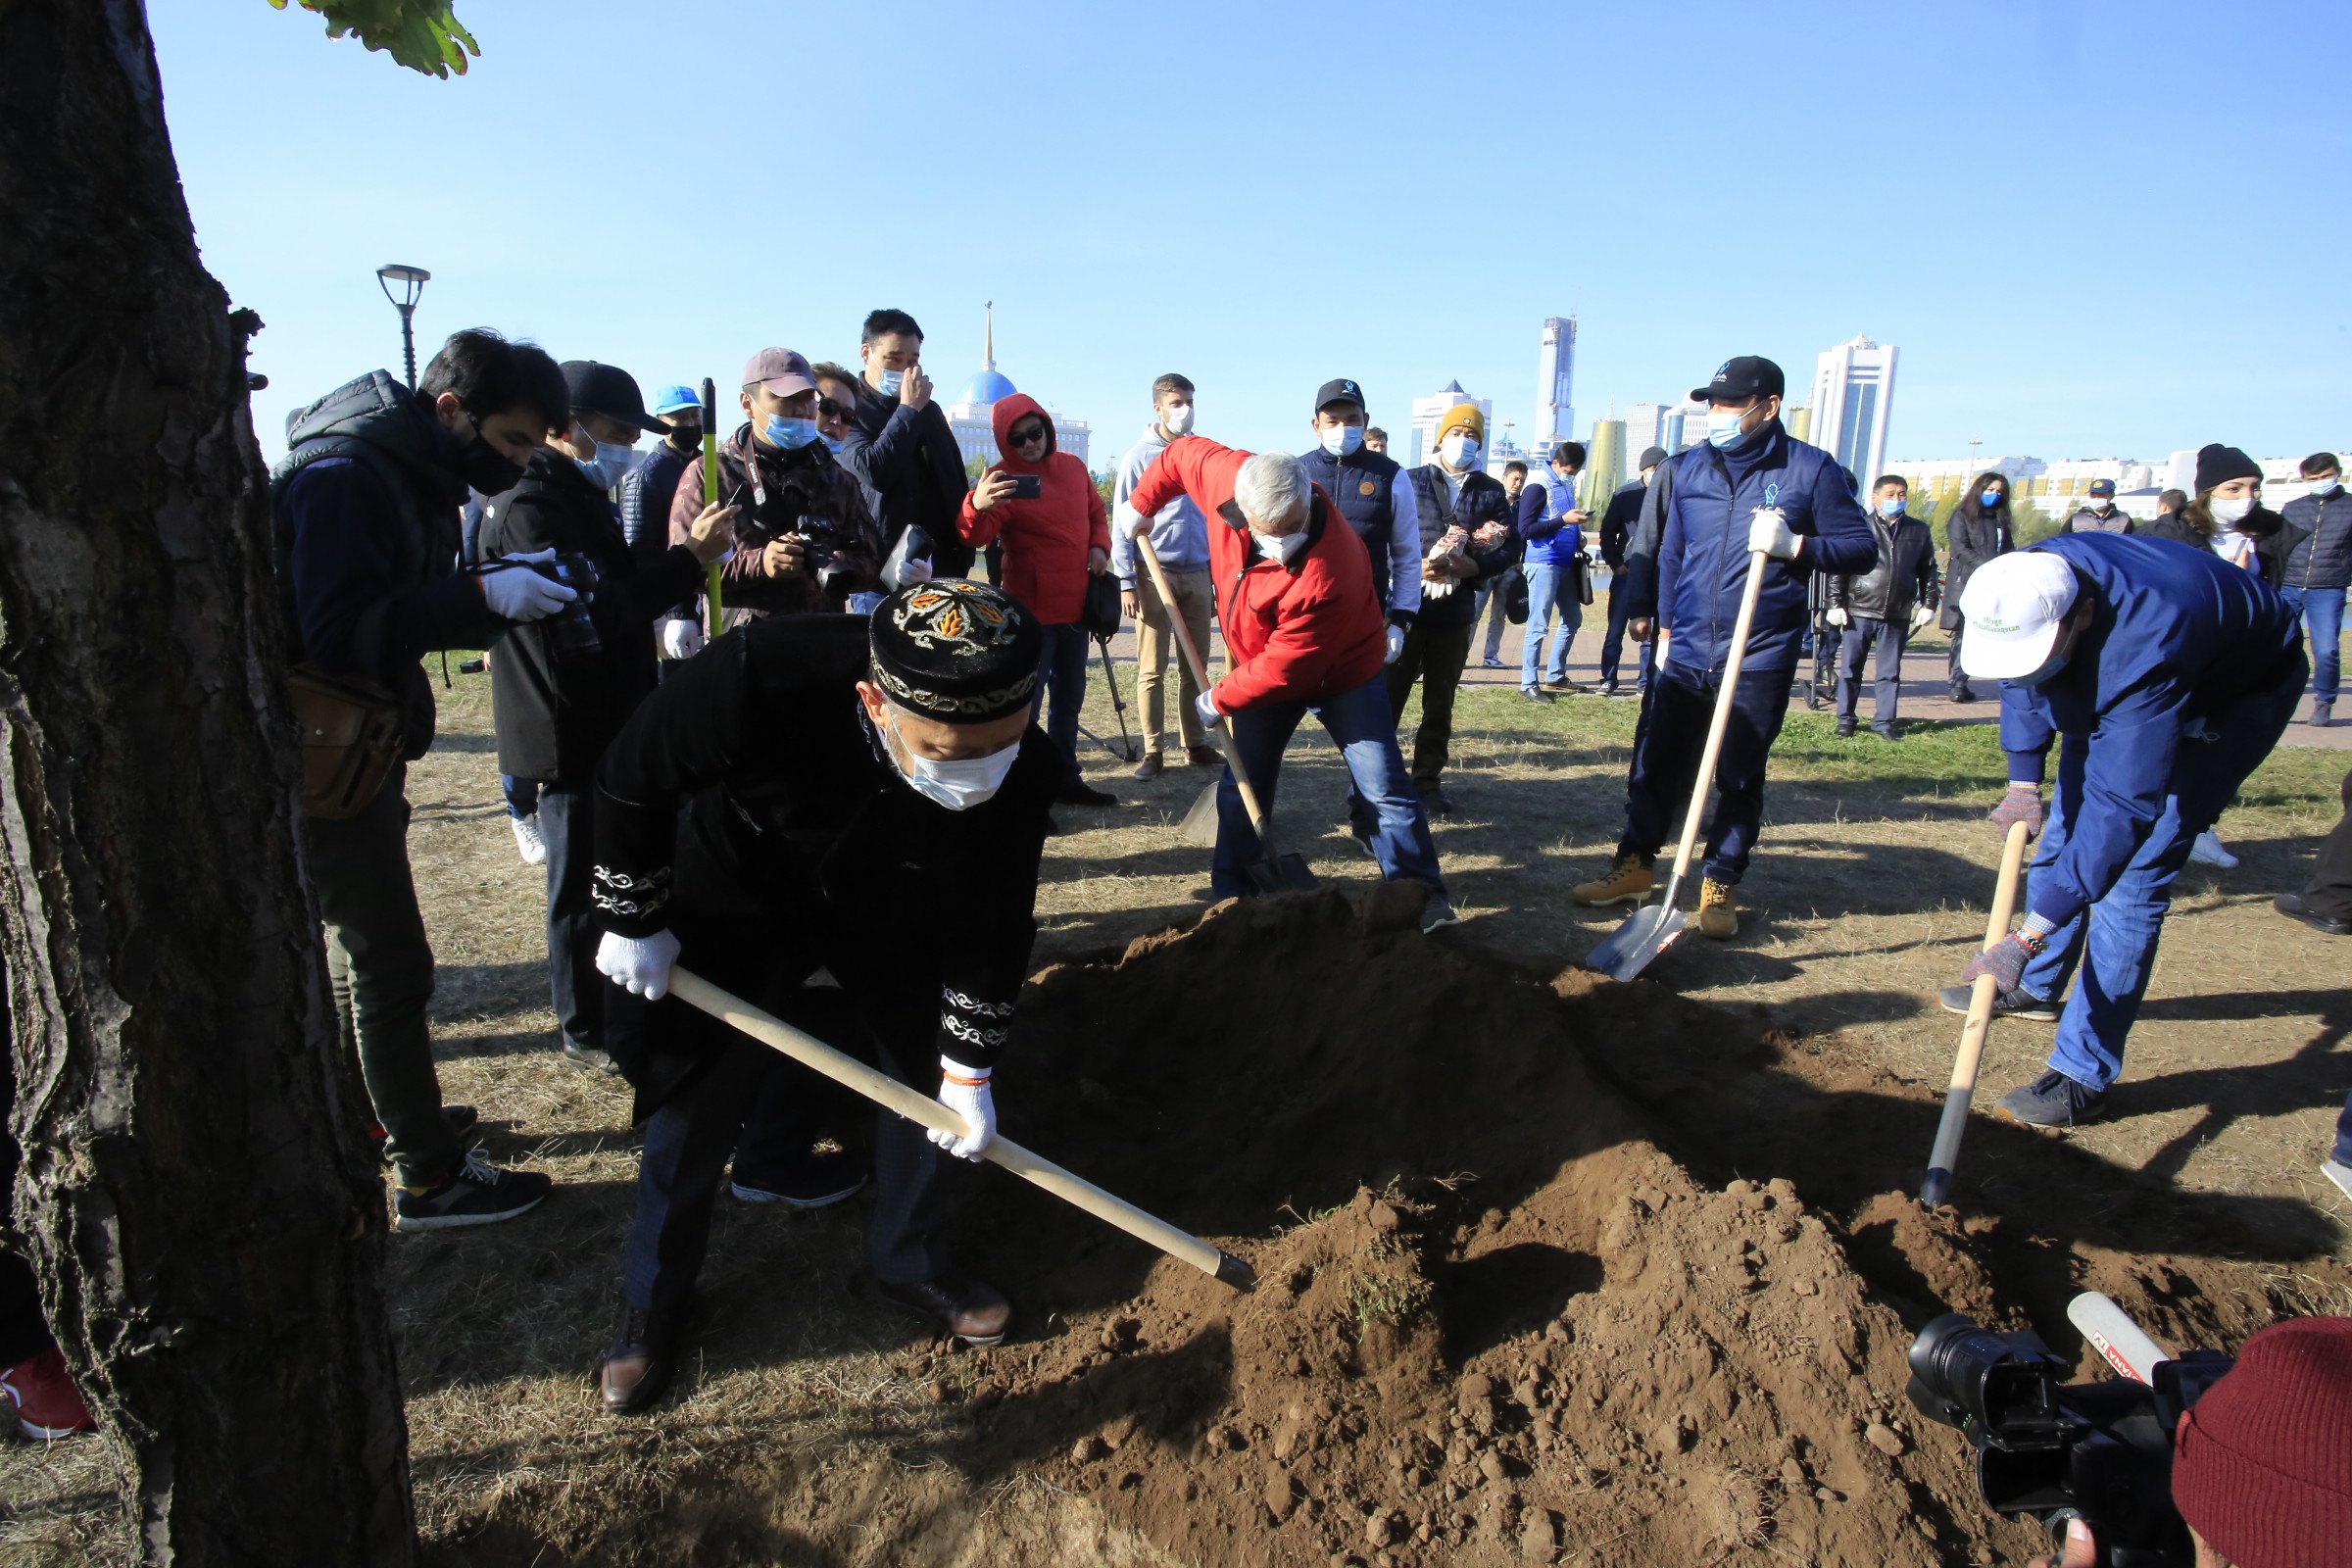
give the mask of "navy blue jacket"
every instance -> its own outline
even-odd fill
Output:
[[[860,485],[868,512],[880,528],[885,557],[909,525],[922,528],[931,541],[933,569],[946,577],[965,574],[977,553],[961,540],[957,519],[968,485],[962,455],[943,408],[935,401],[917,411],[858,378],[854,416],[844,434],[839,462]]]
[[[2326,498],[2307,495],[2286,503],[2280,510],[2290,541],[2283,564],[2283,586],[2298,589],[2340,589],[2352,584],[2352,494],[2340,487]]]
[[[1325,491],[1368,549],[1375,588],[1384,611],[1392,604],[1391,548],[1395,522],[1394,482],[1402,466],[1386,455],[1362,449],[1342,459],[1317,446],[1298,457],[1308,477]]]
[[[1792,672],[1798,662],[1808,614],[1807,580],[1813,574],[1868,571],[1878,556],[1874,535],[1838,464],[1829,453],[1789,437],[1777,418],[1735,448],[1693,447],[1668,461],[1659,473],[1671,483],[1656,546],[1654,601],[1658,625],[1669,631],[1668,662],[1710,678],[1720,673],[1747,581],[1751,518],[1759,509],[1778,506],[1789,529],[1805,539],[1795,561],[1769,561],[1743,660],[1743,670]]]
[[[2071,799],[2070,835],[2055,863],[2033,877],[2031,909],[2047,921],[2060,924],[2110,891],[2164,810],[2183,727],[2278,681],[2283,660],[2301,658],[2301,634],[2294,609],[2256,574],[2227,564],[2210,552],[2133,536],[2082,533],[2054,538],[2033,548],[2064,558],[2097,605],[2096,617],[2062,669],[2037,684],[2003,683],[2001,733],[2012,782],[2039,783],[2051,741],[2061,736],[2061,803]]]

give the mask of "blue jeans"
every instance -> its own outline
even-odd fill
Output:
[[[510,816],[515,820],[522,820],[533,816],[538,808],[541,786],[537,781],[501,773],[500,777],[502,790]]]
[[[2340,674],[2339,648],[2347,592],[2344,588],[2289,588],[2281,589],[2281,594],[2303,614],[2306,644],[2313,669],[2312,686],[2316,702],[2332,704],[2338,694]]]
[[[1568,566],[1528,562],[1521,568],[1528,582],[1529,606],[1522,659],[1522,689],[1536,687],[1540,677],[1565,682],[1568,648],[1581,624],[1581,606],[1576,599],[1574,574]],[[1546,627],[1555,610],[1560,621],[1559,635],[1545,660]]]
[[[1311,710],[1340,750],[1352,781],[1349,813],[1353,830],[1367,843],[1386,879],[1412,878],[1444,890],[1434,841],[1396,740],[1395,715],[1384,675],[1377,674],[1356,689],[1310,708],[1304,703],[1282,703],[1244,710],[1229,715],[1236,754],[1249,773],[1263,809],[1272,813],[1283,752],[1300,721]],[[1218,787],[1219,833],[1212,859],[1212,896],[1217,899],[1246,896],[1254,891],[1240,870],[1263,855],[1229,765]]]
[[[1618,854],[1654,858],[1685,820],[1720,686],[1720,671],[1709,674],[1670,661],[1653,681],[1638,728],[1628,781],[1627,826]],[[1792,670],[1742,670],[1734,691],[1732,710],[1713,777],[1718,797],[1709,832],[1705,877],[1736,886],[1742,878],[1760,828],[1766,759],[1784,721],[1790,694]]]
[[[1836,655],[1838,672],[1836,691],[1836,715],[1841,721],[1855,717],[1861,677],[1874,644],[1878,651],[1873,726],[1891,726],[1895,720],[1899,687],[1901,662],[1908,636],[1908,622],[1857,617],[1846,628],[1824,627],[1824,640],[1841,637]]]
[[[1083,782],[1076,755],[1076,745],[1087,681],[1089,639],[1079,624],[1043,625],[1043,634],[1038,684],[1032,710],[1033,721],[1051,694],[1053,712],[1045,728],[1061,759],[1065,785]]]
[[[2172,887],[2198,834],[2212,826],[2243,782],[2283,735],[2303,687],[2307,664],[2298,649],[2276,677],[2204,720],[2201,735],[2182,734],[2162,813],[2114,885],[2075,918],[2051,932],[2043,953],[2026,965],[2022,989],[2042,1000],[2058,996],[2079,964],[2082,979],[2064,1004],[2048,1065],[2094,1090],[2105,1091],[2120,1074],[2127,1034],[2135,1020],[2150,974]],[[2075,814],[2083,808],[2084,738],[2069,735],[2062,742],[2057,786],[2028,877],[2055,863],[2068,843]]]

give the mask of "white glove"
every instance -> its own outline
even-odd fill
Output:
[[[1202,692],[1196,697],[1196,712],[1204,728],[1213,729],[1218,725],[1223,716],[1217,708],[1210,693]]]
[[[519,564],[484,573],[477,578],[488,607],[494,614],[513,622],[531,622],[547,617],[577,597],[577,590],[539,574],[529,564],[553,562],[557,554],[553,548],[533,554],[505,556],[503,561]]]
[[[1389,651],[1380,656],[1380,662],[1385,664],[1394,664],[1396,661],[1396,656],[1404,652],[1404,627],[1392,623],[1389,628]]]
[[[1922,603],[1914,606],[1910,617],[1910,627],[1915,631],[1923,629],[1936,618],[1937,612]]]
[[[1848,612],[1841,607],[1832,607],[1826,611],[1825,618],[1830,627],[1844,628],[1849,622]]]
[[[661,658],[666,661],[681,661],[696,656],[707,644],[707,635],[699,622],[690,619],[672,618],[661,622],[660,645]]]
[[[629,992],[651,1001],[662,998],[669,989],[671,971],[681,947],[677,938],[666,929],[646,938],[631,938],[608,931],[601,939],[595,961],[600,972]]]
[[[904,587],[928,582],[934,578],[933,564],[927,559],[915,557],[906,560],[902,564],[899,573],[899,586]]]
[[[961,1136],[927,1127],[927,1139],[956,1157],[977,1161],[997,1135],[997,1119],[990,1083],[991,1069],[969,1067],[943,1056],[941,1060],[943,1080],[937,1101],[962,1119],[969,1131]]]
[[[1750,551],[1760,551],[1775,559],[1794,560],[1799,552],[1801,541],[1788,527],[1782,511],[1776,507],[1758,508],[1752,515],[1748,547]]]
[[[1150,532],[1153,518],[1140,513],[1122,501],[1116,506],[1116,526],[1132,538],[1141,538]]]

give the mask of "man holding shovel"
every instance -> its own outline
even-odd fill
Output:
[[[1780,367],[1767,359],[1744,355],[1729,361],[1691,397],[1709,403],[1709,441],[1672,458],[1660,472],[1668,486],[1651,563],[1630,559],[1650,546],[1644,529],[1629,549],[1630,626],[1639,641],[1651,635],[1651,619],[1668,640],[1628,773],[1628,823],[1610,871],[1573,890],[1580,905],[1640,904],[1653,890],[1653,862],[1673,824],[1673,812],[1692,794],[1718,702],[1730,708],[1713,769],[1718,796],[1695,923],[1708,937],[1727,941],[1739,931],[1733,891],[1748,863],[1761,818],[1765,760],[1785,717],[1807,620],[1807,577],[1867,570],[1876,560],[1876,541],[1839,466],[1830,454],[1788,436],[1779,417],[1786,381]],[[1724,690],[1751,567],[1759,556],[1762,572],[1735,682]]]
[[[1423,916],[1424,931],[1455,923],[1427,821],[1398,749],[1383,665],[1403,630],[1388,626],[1372,587],[1371,556],[1344,515],[1292,456],[1244,452],[1190,434],[1171,442],[1133,486],[1119,524],[1147,550],[1152,517],[1178,495],[1188,495],[1208,515],[1210,577],[1226,641],[1229,670],[1199,702],[1204,724],[1230,723],[1235,764],[1246,769],[1264,811],[1271,812],[1283,751],[1300,721],[1311,710],[1341,751],[1353,782],[1351,827],[1389,879],[1419,879],[1432,889]],[[1212,866],[1212,894],[1221,900],[1254,892],[1247,870],[1264,856],[1230,766],[1218,790],[1219,826]]]
[[[1003,1295],[953,1268],[948,1243],[950,1152],[975,1159],[994,1137],[991,1068],[1005,1046],[1034,938],[1033,905],[1048,814],[1061,770],[1053,746],[1029,719],[1043,642],[1038,620],[1002,590],[955,578],[898,589],[870,615],[771,616],[715,642],[660,687],[614,740],[598,774],[596,903],[606,930],[596,962],[607,977],[648,1001],[646,1060],[631,1074],[644,1134],[635,1214],[624,1249],[622,1314],[601,1377],[606,1409],[636,1412],[657,1399],[676,1363],[677,1332],[705,1253],[717,1184],[740,1140],[749,1158],[767,1125],[790,1118],[775,1098],[806,1083],[781,1057],[667,994],[675,964],[912,1085],[927,1087],[929,1056],[939,1059],[939,1097],[972,1131],[954,1141],[886,1110],[877,1129],[870,1252],[878,1294],[972,1344],[996,1344],[1010,1316]]]

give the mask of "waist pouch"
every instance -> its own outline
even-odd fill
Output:
[[[302,765],[301,806],[307,816],[328,820],[348,819],[365,810],[404,753],[403,704],[396,695],[376,683],[360,678],[331,676],[304,663],[288,673],[288,691],[298,724]]]

